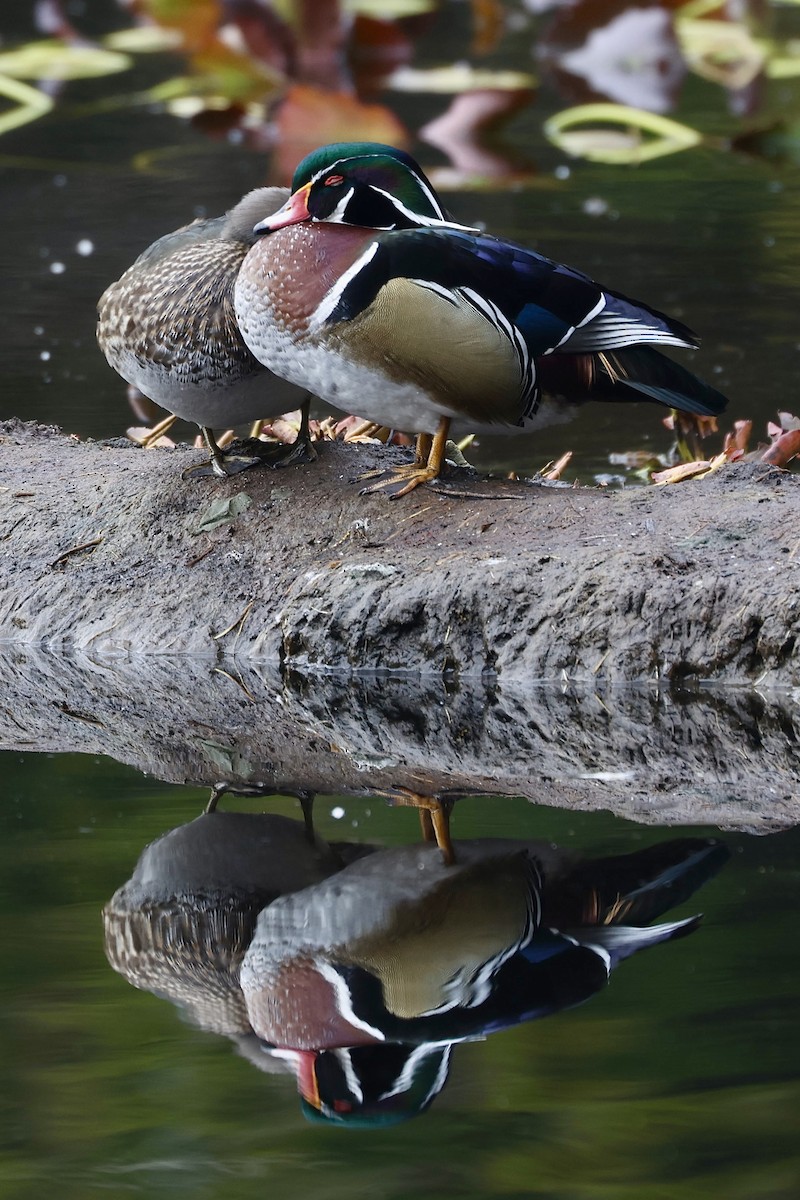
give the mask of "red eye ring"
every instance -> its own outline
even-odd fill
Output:
[[[325,179],[324,186],[338,186],[344,182],[344,176],[338,174],[334,174]]]

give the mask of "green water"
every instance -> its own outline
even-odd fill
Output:
[[[703,910],[705,921],[694,935],[621,964],[607,989],[576,1009],[455,1047],[450,1081],[427,1113],[389,1131],[346,1131],[313,1127],[302,1118],[293,1077],[264,1075],[235,1053],[229,1040],[188,1027],[170,1003],[130,987],[105,962],[100,911],[150,840],[200,813],[206,792],[164,785],[103,758],[4,753],[0,845],[2,1124],[0,1128],[0,1195],[23,1199],[53,1188],[67,1200],[92,1194],[224,1197],[284,1196],[495,1197],[788,1197],[796,1195],[798,1083],[796,911],[800,833],[796,830],[760,838],[726,835],[733,858],[677,915]],[[546,838],[593,856],[629,852],[676,834],[716,832],[643,828],[605,815],[568,813],[503,798],[462,800],[453,818],[456,837],[503,836]],[[416,816],[373,799],[326,798],[318,803],[317,826],[320,835],[401,844],[417,837]],[[275,799],[268,809],[299,817],[297,801]],[[265,802],[237,800],[227,806],[260,811]]]
[[[102,907],[128,877],[146,843],[200,813],[208,792],[161,783],[108,759],[34,752],[3,751],[0,815],[0,1198],[133,1196],[244,1200],[267,1197],[518,1200],[792,1200],[800,1192],[797,920],[800,830],[755,837],[724,833],[732,859],[677,915],[705,912],[699,932],[622,964],[606,989],[579,1008],[455,1047],[449,1081],[426,1114],[391,1130],[351,1131],[313,1127],[302,1117],[294,1077],[260,1072],[225,1039],[192,1028],[169,1002],[132,987],[109,967],[103,950]],[[537,59],[537,43],[557,18],[507,6],[520,21],[487,57],[488,64],[536,71],[542,86],[490,145],[525,178],[446,192],[455,217],[530,244],[686,321],[704,337],[693,367],[730,395],[730,419],[753,418],[759,439],[777,409],[797,410],[797,282],[800,256],[799,80],[759,78],[740,92],[688,75],[671,114],[717,139],[784,124],[754,141],[758,154],[712,145],[630,169],[569,160],[542,137],[542,120],[576,98]],[[180,55],[141,56],[130,74],[66,85],[52,114],[1,139],[0,304],[4,313],[1,415],[54,422],[81,436],[116,437],[132,422],[124,388],[94,346],[95,303],[101,292],[152,239],[202,213],[222,212],[253,185],[288,181],[264,145],[212,137],[156,106],[116,104],[118,97],[167,80],[187,69]],[[453,820],[456,837],[544,838],[591,855],[626,853],[678,834],[714,835],[715,829],[668,831],[593,813],[571,813],[511,799],[461,800]],[[545,431],[533,441],[485,439],[471,456],[478,466],[531,470],[571,447],[581,480],[609,471],[610,452],[668,447],[659,409],[586,408],[570,427]],[[329,797],[318,802],[316,825],[322,836],[404,845],[419,836],[416,815],[377,800]],[[444,3],[434,21],[407,28],[419,66],[473,59],[468,4]],[[417,134],[449,104],[447,97],[397,92],[378,96],[409,129],[411,149],[435,178],[447,157]],[[101,0],[68,11],[89,35],[127,22],[115,4]],[[764,4],[769,32],[781,42],[800,35],[800,8]],[[21,7],[0,17],[0,31],[9,45],[33,34]],[[270,800],[268,809],[300,818],[296,800]],[[265,802],[237,800],[229,804],[257,812]],[[714,736],[706,721],[698,744]],[[647,743],[630,754],[647,759]]]

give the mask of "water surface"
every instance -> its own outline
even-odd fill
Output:
[[[168,784],[110,757],[64,752],[107,743],[73,706],[59,709],[74,738],[49,740],[43,725],[6,696],[13,734],[1,753],[5,798],[0,810],[0,1043],[0,1194],[23,1200],[54,1190],[65,1200],[103,1194],[219,1198],[380,1196],[666,1200],[787,1200],[800,1190],[796,921],[800,835],[796,828],[757,837],[708,825],[667,829],[500,796],[459,800],[452,824],[456,838],[541,839],[592,856],[624,854],[676,836],[722,837],[732,853],[728,865],[669,918],[704,911],[703,925],[689,937],[641,953],[615,970],[610,985],[578,1007],[455,1047],[449,1079],[426,1113],[388,1129],[326,1129],[304,1119],[293,1074],[261,1071],[225,1037],[196,1029],[169,1000],[133,987],[106,962],[101,912],[149,842],[200,814],[209,790],[174,782],[192,775],[195,759],[175,754]],[[583,96],[543,63],[537,48],[555,18],[507,5],[518,22],[484,61],[537,72],[542,86],[491,144],[508,175],[479,190],[459,181],[446,192],[454,216],[532,245],[683,319],[704,336],[693,366],[731,396],[730,418],[754,418],[759,436],[776,410],[795,404],[798,348],[796,290],[800,253],[796,122],[800,83],[761,76],[739,91],[688,75],[665,107],[711,137],[703,148],[629,169],[568,160],[542,137],[543,118]],[[156,237],[199,214],[222,212],[251,186],[288,181],[279,153],[233,138],[214,138],[156,105],[106,104],[185,71],[182,55],[140,57],[132,74],[66,85],[52,115],[1,139],[0,299],[5,316],[2,415],[56,423],[81,436],[116,437],[131,421],[123,387],[94,345],[95,302],[103,289]],[[777,702],[739,692],[696,705],[654,699],[646,728],[623,708],[590,697],[567,716],[555,702],[531,729],[531,745],[547,749],[548,798],[570,773],[617,772],[617,787],[653,794],[649,818],[674,821],[688,792],[727,826],[770,825],[769,807],[778,785],[784,804],[797,776],[792,696]],[[484,439],[472,456],[477,465],[529,471],[572,447],[581,479],[609,471],[609,452],[669,446],[656,407],[586,409],[573,424],[525,441]],[[374,796],[332,795],[317,801],[316,828],[325,839],[409,846],[420,837],[417,815]],[[186,728],[141,726],[133,693],[102,712],[124,758],[153,770],[162,748],[177,746]],[[473,57],[468,5],[444,4],[439,19],[415,33],[414,62],[422,67]],[[449,709],[425,695],[419,731],[405,707],[403,732],[428,769],[494,771],[497,761],[451,739],[440,763],[427,745],[428,729],[450,723]],[[439,183],[454,163],[417,133],[450,103],[434,93],[379,94],[410,131],[410,146]],[[192,728],[205,765],[248,771],[247,755]],[[225,806],[301,818],[298,801],[289,795],[266,799],[226,798]],[[97,3],[73,15],[91,35],[127,21],[114,4]],[[767,5],[768,30],[780,41],[800,35],[800,10]],[[755,136],[747,151],[726,149],[723,139],[779,123],[774,139]],[[379,707],[368,738],[377,763],[388,718]],[[17,11],[2,18],[7,42],[31,35]],[[539,777],[520,751],[509,772],[524,773],[533,800]],[[311,698],[322,744],[330,716],[324,697]],[[187,697],[201,717],[209,704],[209,683]],[[252,716],[263,741],[270,714]],[[56,712],[56,685],[42,706]]]
[[[127,878],[146,842],[198,815],[207,792],[164,785],[106,759],[5,752],[0,865],[4,954],[1,980],[4,1106],[2,1172],[5,1195],[31,1197],[52,1186],[67,1198],[102,1192],[250,1197],[272,1189],[282,1195],[443,1195],[455,1190],[467,1196],[791,1196],[797,1186],[797,962],[793,947],[799,842],[796,830],[755,839],[733,834],[724,837],[733,857],[726,868],[670,917],[705,911],[698,932],[621,964],[608,987],[578,1008],[456,1047],[449,1083],[427,1113],[389,1130],[351,1131],[316,1127],[304,1121],[293,1077],[267,1075],[235,1053],[229,1040],[187,1026],[171,1003],[130,987],[105,962],[100,909]],[[714,835],[715,829],[646,829],[602,814],[568,813],[509,799],[462,800],[453,819],[457,837],[500,836],[543,838],[592,856],[627,853],[676,835]],[[416,817],[408,810],[388,810],[382,801],[342,796],[317,803],[317,828],[323,837],[400,845],[416,840]],[[297,801],[276,799],[268,810],[300,818]],[[228,799],[227,806],[262,811],[266,803]]]

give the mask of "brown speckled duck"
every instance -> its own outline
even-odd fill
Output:
[[[195,221],[155,241],[103,294],[98,304],[97,339],[107,361],[123,378],[169,412],[199,425],[209,449],[213,473],[225,476],[269,457],[262,449],[257,459],[226,456],[219,448],[211,430],[265,419],[302,406],[303,420],[296,444],[271,458],[274,463],[316,458],[308,432],[308,392],[274,375],[253,356],[241,337],[233,306],[234,283],[241,264],[255,240],[254,225],[279,209],[289,195],[286,189],[271,187],[251,190],[225,216]]]
[[[103,911],[106,954],[112,967],[136,987],[156,993],[182,1007],[190,1020],[201,1028],[235,1037],[251,1032],[238,979],[239,966],[252,937],[259,911],[282,894],[318,883],[342,868],[343,863],[337,852],[320,839],[311,838],[302,823],[276,814],[211,812],[164,834],[143,850],[130,880],[117,890]]]

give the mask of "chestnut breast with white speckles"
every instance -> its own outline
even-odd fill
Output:
[[[305,222],[287,226],[265,236],[252,247],[242,265],[236,285],[235,305],[238,320],[248,345],[269,344],[271,327],[296,339],[306,337],[310,319],[324,298],[342,276],[359,258],[375,236],[373,231],[351,226]],[[256,356],[265,361],[256,350]]]
[[[282,963],[274,963],[272,971],[262,971],[257,979],[252,969],[245,968],[241,982],[246,1002],[249,1021],[257,1035],[264,1040],[280,1047],[302,1050],[315,1050],[373,1044],[382,1040],[380,1033],[357,1021],[352,1021],[340,1008],[336,989],[330,978],[318,969],[318,961],[311,957],[300,956]]]

